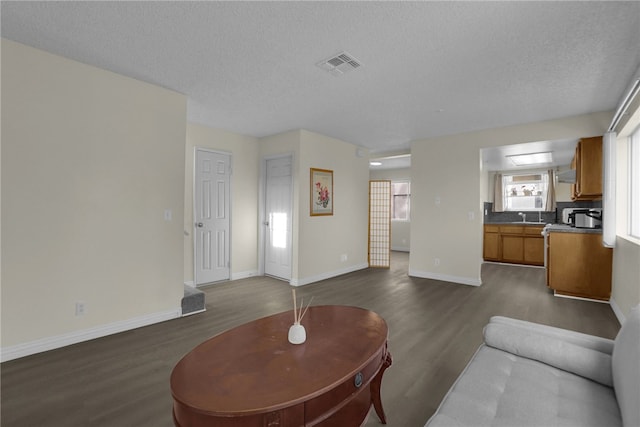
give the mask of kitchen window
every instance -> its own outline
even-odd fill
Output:
[[[392,220],[401,221],[408,221],[410,217],[410,182],[406,181],[400,181],[396,182],[392,182],[391,186],[392,196]]]
[[[552,173],[545,171],[541,172],[534,172],[514,174],[502,174],[502,187],[503,207],[504,211],[544,211],[548,210],[547,208],[550,185]]]
[[[629,223],[630,235],[636,238],[640,238],[640,127],[638,127],[631,135],[629,139],[629,155],[630,160],[629,165],[629,176],[630,180],[629,184],[630,194],[630,218]]]

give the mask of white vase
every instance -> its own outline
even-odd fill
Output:
[[[306,338],[306,331],[303,325],[298,323],[294,323],[290,328],[288,334],[288,339],[290,343],[295,344],[301,344],[305,342]]]

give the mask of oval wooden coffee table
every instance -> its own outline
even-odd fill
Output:
[[[216,426],[230,427],[331,426],[363,426],[372,405],[381,421],[387,424],[381,402],[380,390],[383,373],[392,362],[387,346],[388,329],[385,320],[375,313],[361,308],[344,306],[318,306],[309,308],[302,321],[306,329],[307,339],[303,344],[295,345],[289,343],[287,337],[289,327],[293,321],[293,311],[282,313],[256,320],[222,333],[200,344],[178,362],[171,375],[171,389],[174,401],[173,416],[175,425],[183,427]]]

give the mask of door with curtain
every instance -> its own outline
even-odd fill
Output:
[[[391,181],[387,180],[371,180],[369,183],[369,226],[368,249],[368,261],[370,267],[390,268],[391,242]]]

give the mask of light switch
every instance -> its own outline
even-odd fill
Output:
[[[167,221],[172,221],[172,210],[170,209],[165,209],[164,214],[164,220]]]

